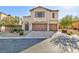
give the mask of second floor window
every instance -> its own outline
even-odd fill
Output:
[[[45,15],[45,13],[43,12],[35,12],[35,17],[44,17]]]
[[[55,18],[55,13],[52,13],[52,18]]]

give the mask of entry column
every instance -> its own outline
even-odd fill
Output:
[[[32,24],[33,23],[29,22],[29,31],[32,31]]]
[[[57,25],[57,31],[59,31],[59,22]]]
[[[25,22],[23,20],[22,28],[25,32]]]
[[[47,31],[49,31],[49,21],[47,24]]]

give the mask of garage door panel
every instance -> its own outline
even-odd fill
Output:
[[[57,24],[49,24],[49,30],[52,31],[57,31]]]
[[[47,24],[32,24],[32,30],[37,31],[46,31],[47,29]]]

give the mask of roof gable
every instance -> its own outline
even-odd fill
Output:
[[[55,12],[58,12],[60,10],[51,10],[41,6],[37,6],[39,7],[36,7],[30,10],[31,11],[32,11],[38,8],[43,8],[43,9],[53,12],[51,11]]]
[[[6,14],[2,12],[0,12],[0,14],[3,14],[7,16],[10,14]]]

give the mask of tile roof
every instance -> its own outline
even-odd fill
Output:
[[[58,12],[60,10],[51,10],[41,6],[37,6],[39,7],[36,7],[30,10],[31,11],[35,10],[33,9],[41,8],[45,9],[49,11]]]
[[[0,14],[8,15],[10,14],[6,14],[2,12],[0,12]]]

